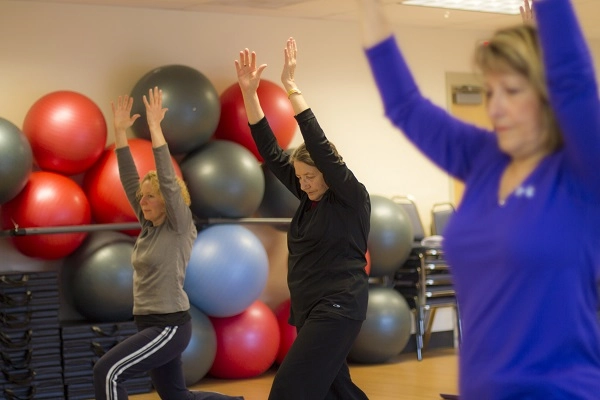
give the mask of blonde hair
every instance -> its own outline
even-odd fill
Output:
[[[289,159],[289,163],[292,164],[296,161],[302,162],[306,164],[311,166],[316,167],[316,166],[307,149],[305,143],[300,144],[290,155]],[[338,160],[338,162],[343,163],[343,158],[338,152],[334,144],[328,141],[331,150]]]
[[[156,193],[162,197],[162,194],[160,190],[160,186],[157,173],[155,170],[151,170],[144,176],[140,183],[140,187],[136,194],[138,198],[141,198],[141,186],[144,182],[149,181]],[[186,205],[191,206],[191,200],[189,192],[185,183],[180,177],[176,176],[176,180],[181,190],[181,194]]]
[[[542,52],[538,39],[538,34],[536,28],[530,24],[521,24],[516,26],[498,30],[489,41],[477,47],[474,57],[475,66],[483,73],[500,73],[515,72],[526,78],[537,93],[542,106],[543,124],[549,131],[547,146],[552,152],[562,146],[562,135],[555,116],[550,104],[544,66],[542,60]]]

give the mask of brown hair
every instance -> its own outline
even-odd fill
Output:
[[[475,66],[483,73],[498,73],[515,72],[526,78],[534,88],[541,102],[544,126],[549,131],[547,145],[551,152],[562,146],[562,135],[553,110],[550,105],[544,67],[542,59],[542,52],[538,39],[537,29],[532,24],[521,24],[516,26],[498,30],[489,41],[477,47],[474,57]]]
[[[289,159],[289,163],[292,164],[296,161],[302,162],[306,164],[311,166],[316,167],[316,166],[307,149],[305,143],[300,144],[290,155]],[[339,163],[343,163],[343,157],[338,153],[337,149],[334,144],[328,141],[328,143],[333,153],[337,158]]]
[[[157,173],[155,170],[151,170],[144,176],[140,183],[140,187],[135,195],[139,198],[137,199],[141,198],[141,184],[147,181],[149,181],[156,192],[162,197]],[[180,188],[183,199],[186,205],[190,206],[191,200],[189,192],[185,183],[181,178],[177,176],[176,180]]]

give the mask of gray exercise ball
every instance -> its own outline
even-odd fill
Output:
[[[264,195],[261,203],[258,209],[258,213],[260,217],[269,218],[292,218],[294,215],[300,203],[300,201],[264,164],[261,167],[265,180],[265,184]]]
[[[190,341],[182,355],[182,362],[186,385],[188,387],[200,381],[209,371],[216,357],[217,345],[217,336],[209,317],[197,308],[192,305],[190,308],[190,312],[192,320],[192,335]]]
[[[91,233],[77,250],[64,260],[62,283],[66,301],[72,305],[75,310],[88,320],[99,322],[117,322],[130,320],[133,315],[133,267],[131,263],[131,258],[135,239],[126,234],[113,231]]]
[[[265,179],[259,163],[255,156],[247,149],[241,145],[234,142],[222,140],[213,140],[186,156],[180,163],[180,169],[189,189],[191,200],[191,209],[196,216],[202,218],[216,218],[220,217],[235,218],[249,217],[256,212],[262,200],[265,186]]]
[[[371,259],[371,268],[370,277],[376,277],[393,276],[396,270],[402,266],[407,259],[411,251],[414,238],[412,225],[409,217],[401,205],[384,196],[370,194],[371,204],[371,213],[370,220],[371,226],[368,238],[368,247]]]
[[[6,119],[0,118],[0,204],[5,203],[17,196],[26,185],[32,171],[33,163],[33,156],[31,146],[27,138],[18,127]]]
[[[209,140],[215,131],[220,120],[221,105],[219,95],[214,86],[205,75],[193,68],[183,65],[168,65],[154,69],[146,74],[137,82],[130,95],[134,98],[132,114],[139,114],[143,117],[137,119],[131,129],[137,137],[150,139],[150,134],[146,118],[142,96],[148,96],[149,90],[157,86],[163,92],[163,107],[169,108],[161,124],[162,129],[172,155],[185,154],[196,149]]]
[[[404,350],[410,338],[412,326],[412,313],[405,299],[394,288],[373,286],[369,290],[369,299],[366,318],[348,356],[348,360],[359,363],[382,363],[399,354]]]

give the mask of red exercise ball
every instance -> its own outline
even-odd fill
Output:
[[[107,137],[107,128],[105,119],[99,107],[87,97],[79,93],[70,91],[57,91],[46,95],[36,101],[26,114],[23,125],[23,132],[27,137],[31,145],[35,161],[40,169],[60,173],[66,175],[74,175],[84,172],[96,162],[103,152]]]
[[[291,300],[287,299],[280,304],[274,311],[277,318],[281,340],[276,358],[276,363],[281,364],[287,353],[295,340],[297,336],[297,330],[295,326],[291,325],[288,321],[290,316]]]
[[[86,195],[76,182],[70,178],[56,173],[44,171],[34,171],[31,175],[24,189],[12,200],[2,205],[2,223],[3,229],[12,229],[17,225],[22,228],[48,227],[82,225],[89,224],[91,220],[90,206]],[[50,260],[62,258],[68,256],[78,248],[86,237],[88,233],[78,232],[76,233],[42,234],[36,234],[12,237],[12,242],[17,249],[26,256]]]
[[[228,379],[241,379],[255,377],[267,371],[274,363],[280,343],[280,338],[277,320],[274,313],[266,304],[257,300],[241,313],[235,316],[222,318],[210,317],[217,336],[217,349],[215,359],[209,372],[213,377]]]
[[[365,272],[366,270],[367,275],[370,275],[371,267],[371,258],[369,250],[367,250],[365,254],[367,263],[365,267]]]
[[[226,89],[220,96],[221,112],[219,123],[213,136],[216,139],[229,140],[240,144],[252,152],[259,161],[263,162],[251,135],[241,90],[237,82]],[[284,149],[288,147],[294,135],[297,125],[291,104],[284,89],[273,82],[262,79],[257,92],[262,108],[280,146]]]
[[[106,149],[100,158],[85,174],[83,178],[83,188],[89,199],[94,220],[98,223],[112,223],[135,222],[137,218],[128,201],[120,180],[114,143]],[[137,168],[138,173],[141,179],[148,171],[156,169],[151,141],[144,139],[134,138],[129,140],[129,147]],[[175,159],[171,158],[177,176],[182,177],[181,171]],[[135,235],[136,232],[129,232]]]

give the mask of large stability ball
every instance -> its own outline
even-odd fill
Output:
[[[277,319],[280,335],[280,342],[276,358],[277,364],[281,364],[295,340],[297,336],[297,330],[295,326],[291,325],[288,321],[290,316],[291,301],[288,297],[288,299],[279,304],[274,311]]]
[[[369,299],[366,318],[348,356],[349,360],[360,363],[382,363],[399,354],[403,351],[410,338],[412,325],[412,313],[405,299],[394,288],[372,286],[369,290]]]
[[[135,222],[137,219],[128,201],[120,180],[114,145],[110,145],[104,152],[96,164],[86,172],[83,178],[83,188],[89,199],[94,219],[97,223]],[[135,138],[129,140],[129,147],[135,162],[140,179],[149,171],[156,169],[151,141]],[[176,174],[181,177],[181,170],[173,157],[172,161]]]
[[[217,337],[217,350],[215,360],[208,373],[214,377],[226,379],[244,379],[261,375],[273,365],[278,349],[280,340],[277,320],[272,310],[262,302],[257,300],[243,312],[235,316],[224,318],[211,318]]]
[[[20,129],[15,125],[6,119],[0,118],[0,205],[14,198],[25,186],[32,171],[33,156],[31,147],[29,141]]]
[[[247,149],[236,143],[222,140],[215,140],[204,145],[199,149],[185,157],[180,164],[181,169],[184,179],[187,183],[191,199],[191,209],[197,217],[223,217],[238,218],[251,216],[258,208],[263,197],[265,184],[264,177],[258,161]]]
[[[3,229],[12,229],[17,225],[22,228],[50,227],[80,225],[90,224],[91,220],[90,204],[83,190],[70,178],[56,173],[44,171],[36,171],[31,173],[28,182],[21,192],[10,201],[2,205],[2,223]],[[80,246],[87,234],[82,232],[75,233],[39,234],[12,237],[12,242],[19,251],[26,256],[50,260],[62,258],[70,254]]]
[[[192,335],[187,347],[182,354],[182,360],[186,386],[190,386],[196,383],[206,375],[210,369],[215,359],[217,348],[217,337],[213,326],[208,316],[195,307],[191,305],[190,310],[192,321]]]
[[[88,320],[100,322],[117,322],[130,320],[133,315],[133,268],[131,261],[134,243],[134,238],[122,233],[111,231],[91,233],[81,246],[72,254],[64,260],[63,277],[63,288],[66,300],[83,316]]]
[[[26,114],[23,125],[23,132],[28,138],[31,145],[36,163],[42,169],[68,175],[74,175],[84,172],[96,162],[103,152],[107,137],[107,128],[105,119],[99,107],[90,99],[84,95],[73,91],[58,91],[46,95],[36,101]]]
[[[214,134],[214,138],[232,141],[240,144],[250,150],[259,161],[263,160],[259,153],[251,135],[241,90],[237,82],[228,87],[220,96],[221,108],[221,115],[218,125]],[[282,87],[270,81],[261,79],[257,92],[262,108],[267,119],[281,148],[286,149],[293,137],[297,127],[293,109],[285,91]]]
[[[161,126],[170,150],[172,154],[182,154],[190,152],[208,141],[214,133],[219,121],[221,107],[218,94],[212,83],[200,72],[190,67],[182,65],[167,65],[153,70],[144,75],[136,84],[131,92],[134,102],[132,113],[137,113],[143,116],[134,123],[132,129],[136,136],[150,140],[150,132],[146,121],[145,108],[141,96],[148,96],[149,90],[156,86],[163,91],[163,107],[168,108],[167,112]]]
[[[370,276],[377,277],[392,276],[399,267],[401,267],[408,257],[412,248],[413,238],[413,232],[410,219],[402,207],[389,198],[379,195],[370,195],[371,203],[371,212],[370,221],[371,227],[368,239],[368,247],[371,259],[371,269]]]
[[[248,229],[239,225],[214,225],[200,231],[194,244],[187,270],[184,286],[191,303],[209,316],[226,317],[240,313],[253,303],[259,297],[266,285],[268,274],[268,256],[260,240]]]
[[[261,164],[261,168],[263,172],[265,180],[265,184],[264,195],[257,211],[261,218],[292,218],[294,215],[301,201],[289,191],[287,187],[281,183],[273,173],[267,168],[265,164]],[[285,226],[286,231],[289,227]]]

